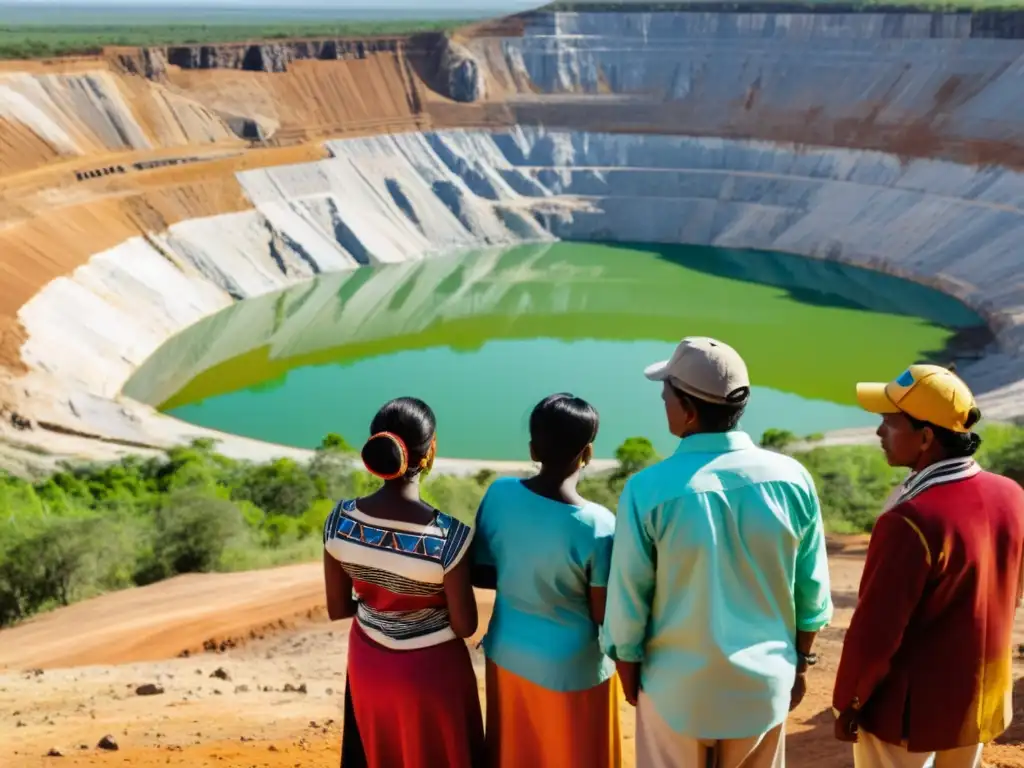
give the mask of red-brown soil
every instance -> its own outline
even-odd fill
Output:
[[[37,766],[179,766],[259,766],[263,768],[337,765],[348,623],[329,624],[323,616],[319,564],[312,564],[253,573],[184,577],[149,587],[106,596],[44,616],[0,635],[0,675],[0,764],[14,768]],[[795,768],[852,768],[850,749],[832,738],[830,694],[844,630],[848,624],[863,563],[863,542],[855,540],[835,545],[831,563],[837,616],[818,641],[822,661],[813,674],[809,695],[791,717],[787,744],[788,764]],[[1024,689],[1017,698],[1017,719],[1009,732],[985,753],[990,766],[1024,768]],[[626,766],[633,766],[633,712],[623,705]],[[166,692],[155,696],[136,696],[136,685],[158,683]],[[98,740],[110,733],[121,747],[116,753],[95,749]],[[225,647],[225,651],[177,657],[182,650],[202,648],[204,644]],[[488,621],[492,600],[481,592],[482,621]],[[219,667],[227,672],[228,681],[210,676]],[[1016,642],[1024,642],[1024,621],[1019,621]],[[44,756],[52,747],[62,752],[62,758]],[[1017,669],[1018,678],[1024,677],[1024,664]]]

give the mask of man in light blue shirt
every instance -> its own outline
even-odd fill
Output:
[[[817,661],[811,649],[817,632],[831,620],[832,606],[822,518],[814,484],[807,470],[792,458],[759,448],[737,425],[749,399],[750,387],[746,364],[734,349],[712,338],[683,338],[670,360],[648,367],[647,378],[661,382],[669,430],[681,440],[674,455],[630,478],[619,502],[602,646],[616,662],[627,699],[637,707],[637,768],[776,768],[784,766],[784,725],[788,712],[804,697],[807,669]]]

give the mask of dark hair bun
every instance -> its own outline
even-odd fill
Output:
[[[361,455],[365,466],[373,474],[379,477],[386,478],[398,477],[404,474],[407,466],[407,459],[399,442],[390,436],[382,434],[378,434],[371,437],[362,448]],[[405,470],[402,463],[406,464]]]
[[[980,409],[976,406],[971,408],[965,421],[965,428],[970,429],[976,425],[981,420],[982,416]]]
[[[383,479],[413,478],[424,470],[424,460],[430,454],[436,432],[436,417],[428,405],[420,399],[409,397],[400,397],[386,403],[376,414],[370,426],[370,437],[362,451],[363,463],[370,472]]]

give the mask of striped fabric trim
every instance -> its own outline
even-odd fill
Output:
[[[357,624],[371,640],[388,649],[399,651],[413,651],[431,647],[454,640],[456,636],[449,626],[434,633],[402,641],[396,641],[359,621],[357,616]]]
[[[474,529],[448,515],[439,512],[437,519],[437,523],[445,535],[445,542],[441,554],[441,562],[444,572],[447,573],[456,567],[470,547],[474,533]]]
[[[406,612],[394,612],[376,611],[362,602],[356,611],[361,624],[377,631],[396,641],[408,640],[428,635],[449,627],[449,615],[446,609],[432,608]]]
[[[330,539],[333,538],[337,530],[340,518],[342,513],[344,501],[339,501],[332,510],[325,523],[323,534],[323,542],[325,546]]]
[[[343,567],[353,580],[357,580],[383,588],[396,594],[425,597],[433,596],[442,591],[443,585],[420,582],[374,567],[349,563],[345,563]]]
[[[969,478],[981,472],[981,468],[973,458],[958,458],[938,462],[913,475],[906,480],[896,504],[901,504],[911,500],[925,491],[936,486]]]

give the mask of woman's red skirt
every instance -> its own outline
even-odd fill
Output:
[[[461,639],[418,650],[400,651],[385,648],[369,639],[354,621],[349,641],[348,676],[353,714],[368,768],[475,768],[483,763],[483,722],[476,679],[467,647]]]

